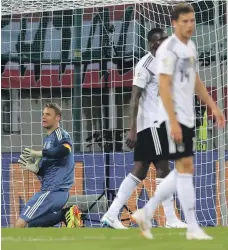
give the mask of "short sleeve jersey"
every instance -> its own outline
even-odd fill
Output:
[[[189,40],[187,44],[182,43],[174,34],[164,41],[158,49],[156,53],[156,57],[158,62],[158,66],[157,71],[158,75],[161,74],[172,75],[172,94],[174,106],[174,110],[177,116],[177,120],[182,124],[188,127],[193,127],[195,114],[194,113],[194,101],[195,85],[197,66],[197,53],[195,45],[193,41]],[[161,104],[163,111],[159,110],[159,119],[160,123],[168,119],[168,117]]]
[[[137,132],[139,132],[150,127],[157,126],[157,117],[158,95],[158,82],[156,74],[156,59],[150,52],[143,57],[141,59],[138,63],[135,68],[135,72],[134,76],[133,85],[137,86],[143,89],[142,94],[139,100],[139,103],[137,119]]]

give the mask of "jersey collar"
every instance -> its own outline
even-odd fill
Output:
[[[60,129],[60,127],[57,127],[56,129],[52,131],[49,135],[47,133],[46,137],[50,136],[51,135],[58,129]]]
[[[154,59],[156,57],[149,51],[150,57],[151,55]]]
[[[184,43],[177,37],[175,33],[173,33],[172,36],[173,37],[182,45],[184,46],[188,46],[190,39],[189,39],[187,44]]]

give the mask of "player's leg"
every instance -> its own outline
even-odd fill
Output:
[[[73,206],[61,209],[61,210],[54,212],[52,212],[42,215],[28,223],[28,227],[51,227],[58,224],[59,223],[64,222],[65,225],[69,228],[73,228],[80,227],[82,226],[81,219],[81,214],[77,206],[75,205],[73,205]]]
[[[123,228],[122,224],[119,220],[118,217],[120,210],[128,200],[138,184],[146,178],[147,174],[150,164],[146,162],[140,162],[136,161],[134,167],[129,175],[125,178],[120,187],[116,197],[113,202],[108,211],[102,219],[102,222],[110,227],[114,228],[119,229]],[[175,214],[175,210],[173,202],[173,193],[171,196],[162,203],[166,217],[167,221],[167,227],[171,227],[186,228],[186,224],[180,221]],[[156,163],[157,175],[158,178],[163,178],[170,172],[169,167],[168,161],[160,161]]]
[[[40,202],[42,202],[43,198],[44,200],[48,194],[49,193],[43,192],[38,192],[30,199],[22,210],[19,217],[16,222],[15,225],[16,228],[23,228],[27,226],[27,225],[30,221],[30,215],[36,207],[37,206],[38,206]]]
[[[116,229],[126,229],[119,220],[118,217],[119,213],[121,209],[126,203],[139,183],[143,180],[144,180],[147,175],[148,170],[150,164],[144,162],[136,161],[132,170],[125,178],[121,184],[118,191],[117,195],[114,200],[106,214],[103,217],[101,221],[103,224]]]
[[[152,135],[152,131],[149,127],[148,129],[144,130],[137,134],[137,141],[135,150],[134,154],[135,162],[134,167],[129,175],[125,178],[120,187],[116,197],[113,202],[108,211],[102,218],[101,222],[113,228],[119,229],[124,228],[121,222],[119,221],[118,216],[120,210],[130,197],[133,192],[139,183],[145,179],[150,165],[150,161],[151,155],[155,154],[155,150]],[[173,202],[173,193],[163,204],[166,215],[170,226],[179,227],[185,227],[187,226],[183,223],[176,217]],[[162,161],[155,164],[157,171],[157,177],[163,178],[165,176],[169,173],[169,166],[168,161]]]
[[[35,221],[36,226],[42,227],[44,221],[41,217],[45,216],[50,213],[61,210],[63,208],[67,201],[69,196],[68,192],[64,191],[55,192],[51,191],[46,191],[48,192],[40,192],[34,195],[28,202],[25,207],[22,211],[20,215],[20,220],[16,223],[16,227],[20,226],[21,219],[26,222],[25,227],[29,222],[31,227],[33,221]],[[49,218],[48,216],[46,223],[51,225],[52,224],[56,222],[56,216],[50,216]],[[59,214],[56,215],[59,216]]]
[[[176,190],[176,170],[172,170],[167,176],[161,183],[157,188],[154,195],[148,202],[143,209],[138,210],[132,215],[132,219],[139,225],[142,233],[147,239],[152,239],[152,235],[150,231],[151,227],[151,223],[149,223],[153,217],[154,212],[160,203],[166,200],[171,197]],[[153,136],[153,141],[151,144],[154,152],[152,156],[155,167],[160,160],[169,160],[169,151],[166,126],[165,123],[162,123],[159,128],[154,128],[150,130]]]
[[[189,156],[191,157],[185,157],[178,160],[176,160],[177,180],[177,193],[184,212],[185,218],[187,222],[189,230],[194,230],[199,228],[199,226],[196,220],[195,213],[195,195],[193,183],[193,173],[194,169],[193,164],[193,157]]]
[[[174,202],[174,200],[173,193],[170,197],[162,202],[162,204],[164,211],[166,219],[166,227],[169,228],[186,228],[187,226],[187,224],[183,222],[176,216]],[[160,184],[166,176],[170,173],[169,162],[170,161],[165,160],[161,160],[156,163],[156,185],[159,186]]]
[[[28,223],[28,227],[32,228],[33,227],[51,227],[56,225],[61,222],[64,222],[65,218],[65,214],[64,210],[58,210],[60,211],[48,213],[37,218],[33,220]]]
[[[211,237],[204,233],[204,232],[199,226],[197,222],[195,210],[195,192],[193,184],[193,173],[194,169],[193,164],[193,157],[186,157],[175,161],[177,162],[176,163],[177,175],[177,192],[181,205],[183,209],[184,215],[187,222],[188,228],[187,235],[187,239],[209,240],[213,238]]]
[[[37,212],[36,217],[35,215],[29,224],[30,227],[34,226],[39,227],[43,227],[52,226],[60,222],[64,222],[68,228],[82,227],[80,226],[82,225],[81,218],[81,213],[76,205],[70,206],[72,207],[64,208],[64,207],[67,201],[68,201],[69,195],[68,191],[52,191],[54,192],[50,192],[49,196],[48,196],[46,201],[43,203],[41,208]],[[51,216],[46,216],[47,214]]]
[[[172,170],[164,179],[157,188],[153,197],[150,198],[150,199],[144,207],[143,209],[140,209],[135,212],[132,216],[132,220],[136,222],[139,226],[143,236],[148,239],[153,239],[152,235],[150,231],[152,226],[150,222],[153,217],[155,211],[159,204],[171,197],[176,190],[176,174],[177,176],[176,170]]]
[[[32,226],[40,227],[47,226],[52,226],[62,221],[66,224],[66,226],[70,228],[81,227],[81,214],[76,205],[72,206],[68,208],[63,208],[65,205],[69,197],[69,195],[68,191],[54,191],[56,192],[51,192],[47,200],[45,205],[45,201],[40,209],[40,214],[38,209],[36,216],[35,215],[29,224],[30,228]],[[47,214],[51,216],[46,216]]]
[[[151,132],[150,128],[149,128],[137,133],[137,140],[136,145],[134,151],[134,167],[132,170],[122,182],[116,197],[113,202],[106,214],[102,218],[101,222],[113,228],[120,229],[126,229],[119,220],[118,216],[120,209],[124,206],[139,183],[144,180],[147,175],[150,163],[149,159],[151,155],[151,144],[153,141],[151,136]]]
[[[177,193],[182,207],[184,212],[185,218],[187,222],[188,226],[187,239],[203,239],[208,240],[213,238],[205,234],[203,230],[201,230],[198,224],[196,219],[195,208],[195,192],[193,184],[193,174],[194,170],[193,155],[193,149],[195,145],[193,145],[194,141],[195,133],[194,128],[189,128],[181,124],[180,124],[182,129],[183,139],[183,143],[179,147],[177,144],[177,151],[181,152],[176,159],[177,181]]]
[[[25,228],[27,226],[27,222],[23,219],[19,217],[16,222],[15,224],[15,228]]]
[[[138,210],[133,216],[140,226],[142,233],[144,233],[145,237],[150,238],[150,232],[147,227],[145,231],[145,226],[147,225],[147,221],[151,219],[155,210],[159,204],[167,198],[172,193],[177,189],[180,202],[183,208],[186,220],[189,228],[187,236],[188,239],[213,239],[206,235],[199,227],[196,220],[195,213],[195,197],[193,183],[193,144],[194,130],[181,125],[182,129],[183,137],[183,141],[182,146],[173,144],[173,149],[175,153],[170,154],[170,150],[172,146],[173,142],[167,137],[163,137],[162,134],[167,135],[167,130],[163,123],[158,131],[160,132],[159,137],[164,142],[162,150],[164,154],[163,157],[165,157],[177,159],[176,162],[177,169],[173,170],[164,180],[158,188],[153,196],[142,210]]]

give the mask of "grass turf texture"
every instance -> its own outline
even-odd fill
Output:
[[[116,250],[121,249],[132,250],[137,249],[148,250],[146,249],[163,250],[228,250],[228,228],[217,227],[215,228],[206,228],[205,231],[215,238],[211,241],[187,241],[185,237],[185,229],[176,229],[154,228],[152,231],[154,236],[154,240],[145,240],[140,234],[139,229],[119,230],[105,229],[107,228],[99,229],[86,228],[80,229],[55,228],[19,229],[12,228],[6,229],[2,229],[2,249],[5,250],[54,250],[80,249],[85,250]]]

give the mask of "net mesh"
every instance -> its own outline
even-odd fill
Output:
[[[146,33],[153,27],[163,27],[171,34],[170,14],[175,1],[123,1],[49,1],[2,1],[2,32],[1,49],[2,114],[2,227],[8,227],[13,225],[25,203],[41,187],[38,178],[19,168],[17,164],[18,157],[25,146],[40,150],[45,133],[41,125],[41,113],[45,102],[56,102],[62,107],[63,113],[61,126],[69,132],[73,139],[75,152],[75,183],[71,190],[69,204],[78,204],[86,215],[85,226],[100,226],[100,219],[115,195],[123,179],[133,167],[133,154],[124,143],[129,126],[129,105],[134,67],[147,50]],[[197,219],[201,225],[212,226],[221,224],[224,220],[224,212],[228,201],[227,128],[221,131],[216,128],[210,112],[196,99],[196,134],[197,134],[194,177],[197,205]],[[227,117],[227,42],[226,1],[190,1],[196,11],[196,31],[193,39],[196,44],[199,56],[199,72],[206,85],[209,92],[218,103]],[[123,211],[122,216],[126,225],[132,225],[128,212],[144,205],[156,188],[156,171],[152,165],[145,181],[138,186]],[[163,208],[159,207],[154,218],[154,224],[163,226],[165,222]],[[176,209],[178,216],[184,218],[177,198]]]
[[[42,12],[52,10],[50,11],[61,10],[75,9],[82,8],[99,7],[114,6],[126,4],[133,4],[140,3],[138,4],[147,3],[150,1],[144,0],[127,0],[123,2],[122,0],[92,0],[88,1],[82,0],[65,0],[67,1],[59,0],[41,0],[43,1],[35,0],[3,0],[2,3],[2,15],[18,14],[27,13]],[[159,4],[171,5],[171,4],[180,2],[181,1],[163,0],[157,0],[156,3]]]

